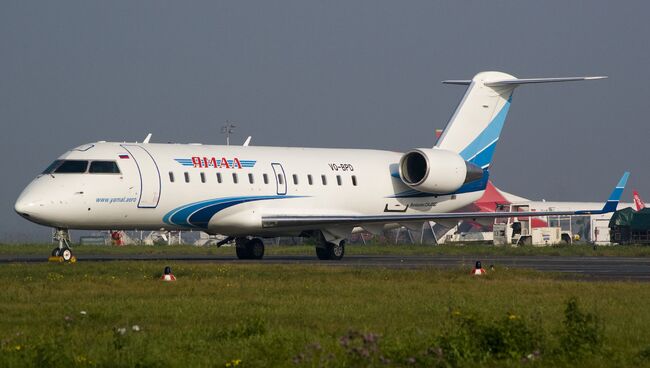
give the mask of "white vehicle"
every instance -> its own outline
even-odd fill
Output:
[[[411,226],[429,221],[506,217],[509,213],[449,213],[478,199],[486,188],[491,160],[510,105],[513,90],[521,84],[599,79],[604,77],[521,79],[499,72],[481,72],[471,80],[457,80],[444,83],[470,86],[435,147],[414,149],[404,153],[376,150],[170,144],[149,143],[149,137],[142,143],[99,142],[82,145],[63,154],[25,188],[15,204],[16,212],[30,221],[57,229],[59,244],[52,255],[71,258],[67,229],[130,229],[168,231],[196,229],[213,234],[226,234],[228,241],[235,240],[238,258],[263,258],[265,246],[260,238],[282,236],[310,236],[317,240],[316,254],[321,259],[341,259],[344,254],[344,240],[354,228],[360,227],[373,233],[380,233],[385,226]],[[596,213],[614,211],[623,188],[617,188],[603,208]],[[627,178],[627,172],[618,186],[623,187]]]

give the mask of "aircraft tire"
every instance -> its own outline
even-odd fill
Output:
[[[246,247],[250,256],[250,259],[262,259],[264,256],[265,251],[265,247],[263,242],[260,238],[254,238],[252,239],[246,243]]]
[[[238,259],[251,259],[251,255],[250,250],[247,246],[236,246],[236,252]]]
[[[317,246],[316,249],[316,254],[319,260],[329,260],[330,258],[330,251],[329,246],[325,247],[321,247]]]
[[[330,255],[329,259],[334,260],[340,260],[343,258],[345,251],[345,240],[341,240],[338,244],[332,243],[328,243],[328,248]]]
[[[51,256],[56,257],[58,257],[60,253],[60,251],[58,247],[55,247],[52,251]]]
[[[64,261],[69,262],[72,258],[72,251],[67,247],[66,247],[62,249],[61,250],[59,254],[63,259]]]

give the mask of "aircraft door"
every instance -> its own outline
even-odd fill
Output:
[[[141,185],[140,190],[140,195],[138,203],[138,208],[156,208],[160,200],[161,188],[161,179],[159,169],[152,155],[144,148],[138,145],[121,145],[128,152],[135,162],[138,170]]]
[[[278,163],[271,163],[274,173],[276,184],[276,193],[279,195],[287,195],[287,179],[283,167]]]

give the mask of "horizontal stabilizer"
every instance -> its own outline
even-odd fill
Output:
[[[563,82],[576,81],[595,80],[606,79],[608,76],[586,76],[584,77],[574,77],[552,78],[532,78],[522,79],[516,78],[510,79],[494,80],[492,81],[488,80],[484,82],[485,85],[490,87],[510,85],[514,86],[518,85],[527,84],[544,83]],[[442,84],[463,85],[470,85],[473,80],[444,80]]]
[[[576,77],[554,78],[541,78],[519,79],[518,78],[492,81],[486,81],[484,85],[492,87],[496,86],[515,85],[543,83],[565,82],[574,81],[597,80],[608,78],[605,76],[588,76],[584,77]]]

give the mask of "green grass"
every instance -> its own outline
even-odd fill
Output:
[[[582,244],[559,246],[537,247],[496,247],[488,245],[444,245],[440,246],[430,245],[416,245],[372,244],[366,245],[352,244],[347,246],[346,251],[348,255],[360,254],[371,255],[381,255],[385,254],[400,255],[487,255],[522,256],[540,255],[553,256],[609,256],[650,257],[650,246],[637,245],[613,246],[600,246],[595,248],[591,245]],[[76,255],[91,254],[173,254],[234,255],[234,249],[230,247],[217,248],[216,246],[200,247],[189,245],[126,246],[122,247],[89,245],[74,245],[73,250]],[[48,256],[54,244],[0,244],[0,255],[39,255]],[[309,245],[290,246],[286,245],[276,246],[267,241],[267,255],[314,255],[314,247]]]
[[[645,283],[617,282],[582,282],[524,270],[498,270],[485,277],[469,277],[465,269],[442,270],[430,268],[411,270],[374,268],[346,268],[303,265],[243,264],[224,265],[170,262],[178,281],[170,284],[158,280],[166,262],[126,262],[80,263],[72,264],[10,264],[0,266],[0,367],[44,366],[219,366],[429,366],[433,365],[484,366],[518,366],[522,364],[537,366],[637,366],[650,364],[650,341],[646,327],[650,324],[650,286]],[[594,318],[599,322],[595,327],[586,322],[570,326],[574,334],[567,334],[563,323],[567,301],[574,296],[580,309],[575,320]],[[584,354],[573,356],[562,349],[588,333],[598,333],[602,343],[589,345]],[[478,331],[468,335],[468,325]]]

